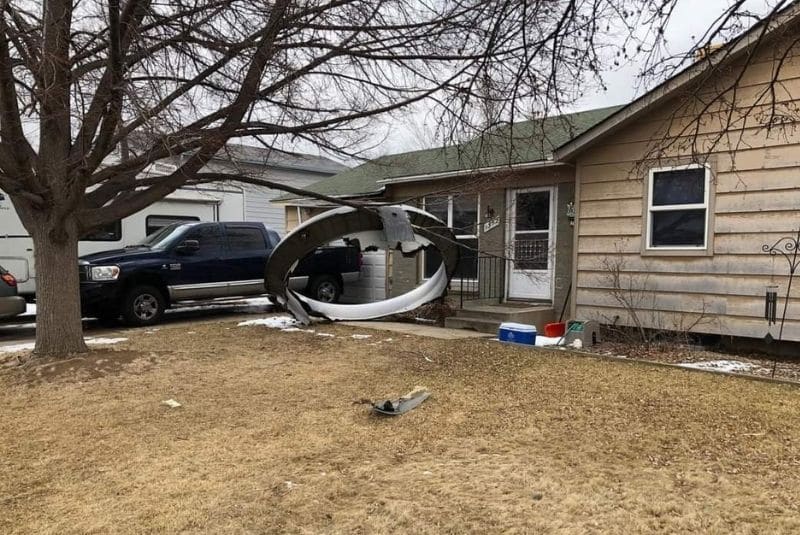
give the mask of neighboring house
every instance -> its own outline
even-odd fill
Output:
[[[765,24],[758,25],[628,105],[531,121],[500,129],[462,145],[381,157],[309,187],[314,191],[340,197],[414,203],[429,209],[452,226],[465,248],[450,294],[461,311],[448,324],[492,331],[501,319],[532,320],[539,326],[558,317],[568,301],[567,316],[636,327],[762,338],[768,331],[777,338],[780,325],[769,326],[764,317],[766,287],[778,285],[780,315],[788,283],[788,263],[761,250],[800,228],[800,134],[797,130],[800,99],[800,7],[796,2]],[[396,295],[417,284],[435,266],[435,254],[408,259],[393,253],[386,265],[388,295]],[[792,292],[782,339],[800,342],[800,294]],[[283,198],[297,213],[314,211],[302,201]]]
[[[239,173],[299,188],[303,188],[348,169],[347,166],[325,157],[298,153],[283,152],[263,147],[228,143],[224,149],[220,151],[203,170],[210,172],[220,172]],[[262,222],[282,235],[287,231],[284,208],[271,202],[284,193],[277,190],[245,184],[241,186],[244,192],[244,216],[247,221]],[[183,156],[162,160],[163,163],[178,164]]]

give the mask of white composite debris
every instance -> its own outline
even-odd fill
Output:
[[[570,347],[577,349],[582,349],[583,346],[582,341],[581,339],[575,339],[570,345]]]
[[[174,399],[170,398],[161,402],[162,404],[167,406],[171,408],[178,408],[182,406],[183,405]]]
[[[35,316],[37,311],[37,304],[27,303],[26,308],[25,312],[20,316]]]
[[[355,334],[351,335],[352,338],[358,340],[371,338],[372,336],[373,335],[363,334]]]
[[[679,363],[679,366],[689,368],[712,371],[731,372],[741,372],[752,371],[760,367],[751,363],[733,360],[713,360],[715,361],[691,362]]]
[[[264,326],[269,328],[284,329],[294,327],[298,323],[295,319],[288,316],[273,316],[271,317],[254,319],[252,320],[248,320],[238,323],[238,326]]]
[[[316,334],[317,336],[334,338],[335,336],[334,334],[330,333],[317,332]]]

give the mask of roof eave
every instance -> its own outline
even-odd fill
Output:
[[[579,152],[587,148],[600,138],[623,126],[640,114],[670,98],[674,92],[688,85],[707,70],[736,59],[765,36],[790,23],[800,15],[800,3],[787,8],[785,12],[781,13],[766,23],[770,25],[761,36],[761,24],[756,25],[735,41],[709,55],[704,59],[689,66],[678,74],[663,82],[655,88],[570,141],[559,147],[554,152],[553,158],[558,161],[568,161]]]
[[[419,182],[452,178],[468,175],[493,173],[498,171],[509,170],[513,171],[538,168],[568,165],[564,162],[556,161],[552,159],[527,162],[516,164],[503,165],[483,167],[481,168],[442,172],[390,178],[376,181],[376,183],[385,185],[402,183]]]

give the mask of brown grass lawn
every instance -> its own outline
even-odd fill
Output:
[[[665,532],[748,533],[800,532],[800,390],[796,387],[507,346],[484,340],[441,341],[338,326],[317,327],[335,338],[224,323],[164,328],[154,334],[132,330],[129,341],[56,367],[6,368],[0,375],[0,533],[265,533],[432,533],[497,532],[536,533]],[[417,409],[399,418],[377,418],[358,400],[406,392],[418,384],[428,386],[434,395]],[[171,410],[160,402],[175,397],[184,407]],[[373,338],[357,340],[350,334],[370,332]]]

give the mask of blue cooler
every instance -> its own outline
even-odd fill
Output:
[[[515,343],[534,346],[537,332],[536,331],[536,327],[532,325],[509,322],[505,322],[500,325],[498,336],[499,340],[503,342]]]

